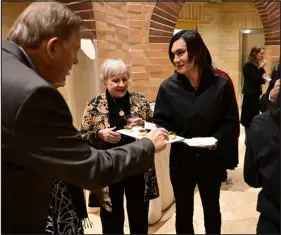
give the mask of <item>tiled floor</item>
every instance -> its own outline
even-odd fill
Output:
[[[228,171],[228,177],[231,181],[231,183],[227,185],[222,185],[221,190],[221,198],[220,202],[222,217],[222,234],[252,234],[256,233],[256,225],[259,214],[256,210],[257,195],[260,189],[254,189],[249,187],[243,180],[243,168],[245,147],[244,142],[245,137],[242,127],[239,142],[239,157],[240,165],[233,171]],[[175,234],[175,205],[172,205],[168,210],[164,212],[161,220],[154,225],[149,227],[149,234]],[[199,194],[196,190],[195,194],[194,225],[195,233],[205,233],[204,227],[202,207]],[[86,230],[86,233],[95,234],[102,234],[100,219],[98,213],[90,214],[90,216],[93,223],[93,227]],[[129,230],[125,222],[124,232],[129,234]]]

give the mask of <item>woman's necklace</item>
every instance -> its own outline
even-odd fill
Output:
[[[122,108],[120,108],[117,104],[114,99],[112,99],[116,106],[120,109],[119,114],[119,116],[123,117],[125,114],[125,112],[123,110],[123,101],[122,104]]]

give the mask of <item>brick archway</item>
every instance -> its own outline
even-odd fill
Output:
[[[164,2],[158,1],[155,5],[152,14],[149,31],[149,43],[168,43],[173,34],[173,31],[177,21],[180,12],[184,4],[182,1],[172,2]],[[272,1],[267,1],[265,2],[255,2],[253,3],[260,15],[261,20],[264,28],[265,36],[265,45],[280,45],[280,2]]]
[[[83,19],[83,25],[82,38],[92,39],[96,39],[96,28],[94,14],[91,1],[87,2],[81,1],[77,2],[73,2],[71,1],[67,2],[63,0],[57,2],[65,3],[72,11],[73,11]]]

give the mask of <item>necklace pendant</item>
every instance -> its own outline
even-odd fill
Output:
[[[119,113],[119,116],[123,117],[125,114],[123,110],[122,109]]]

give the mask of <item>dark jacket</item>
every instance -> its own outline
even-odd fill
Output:
[[[266,112],[254,118],[249,131],[247,142],[244,169],[244,179],[247,184],[252,187],[257,188],[261,187],[262,188],[259,194],[258,199],[257,211],[277,222],[280,224],[280,140],[275,142],[273,137],[279,128],[276,124],[271,116],[269,111]]]
[[[187,167],[191,170],[196,167],[192,164],[199,154],[216,154],[216,159],[212,162],[223,164],[224,169],[229,160],[235,158],[229,154],[238,154],[229,151],[229,147],[234,148],[235,140],[239,123],[239,119],[238,112],[236,108],[236,102],[235,95],[229,80],[221,75],[215,75],[211,70],[204,73],[201,80],[200,85],[197,90],[192,87],[186,76],[176,73],[161,84],[156,101],[153,120],[157,124],[175,132],[178,135],[186,138],[201,137],[214,137],[218,139],[218,144],[217,149],[213,151],[204,149],[190,147],[183,143],[175,143],[171,145],[170,165],[181,163],[186,160]]]
[[[129,145],[105,151],[98,151],[88,145],[87,141],[83,140],[72,124],[72,117],[68,107],[61,94],[50,84],[32,70],[26,58],[16,45],[4,40],[2,46],[2,179],[2,233],[11,233],[26,234],[35,233],[40,234],[44,233],[48,212],[49,199],[53,178],[56,177],[68,183],[94,191],[131,175],[145,171],[151,166],[154,160],[154,145],[146,137]]]
[[[262,76],[265,72],[264,68],[260,68],[251,61],[248,61],[244,64],[243,69],[244,83],[242,93],[245,95],[251,95],[258,96],[262,94],[262,90],[261,85],[265,83],[264,78],[263,80]]]
[[[227,157],[233,157],[228,159],[230,160],[228,161],[227,161],[225,166],[227,170],[228,169],[232,169],[236,168],[239,163],[239,155],[238,157],[239,149],[239,143],[240,129],[240,125],[237,126],[236,134],[234,138],[234,143],[229,148],[229,152],[231,152],[231,154],[227,154],[226,158]],[[217,68],[215,68],[214,71],[215,73],[225,77],[228,79],[230,83],[234,93],[235,95],[235,90],[232,79],[230,77],[227,73]],[[236,108],[238,114],[239,112],[239,111],[236,97],[235,96]]]
[[[243,87],[243,91],[242,91],[244,95],[243,98],[241,112],[241,123],[245,128],[249,128],[254,117],[255,116],[259,114],[260,110],[260,96],[262,93],[262,89],[261,85],[265,83],[264,78],[263,80],[262,76],[265,72],[264,68],[260,68],[251,61],[248,61],[244,64],[243,69],[244,83]]]

